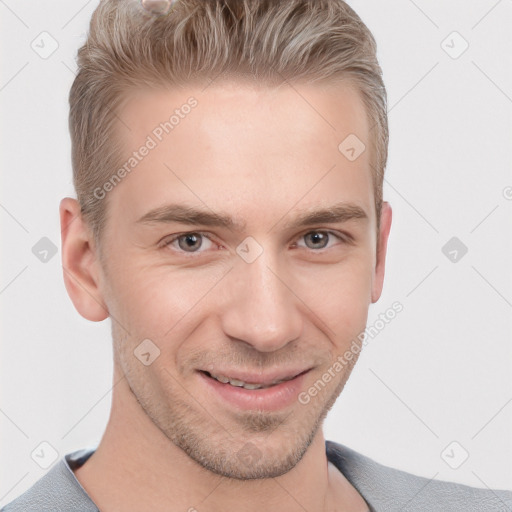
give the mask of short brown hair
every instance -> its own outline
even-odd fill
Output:
[[[220,74],[247,77],[269,86],[284,81],[310,83],[348,81],[357,87],[365,105],[373,134],[370,143],[377,226],[380,221],[383,179],[387,158],[388,134],[386,92],[376,54],[376,43],[370,31],[355,12],[343,0],[176,0],[167,14],[157,15],[144,8],[140,0],[102,0],[92,16],[87,42],[78,50],[78,72],[71,89],[69,123],[72,147],[73,179],[83,218],[92,229],[97,242],[105,222],[106,199],[98,200],[93,191],[105,183],[121,163],[122,156],[114,129],[124,93],[136,86],[169,86],[202,81],[207,82]]]

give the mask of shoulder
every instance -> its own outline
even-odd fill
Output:
[[[327,457],[345,476],[358,491],[373,510],[383,511],[402,510],[406,511],[453,512],[457,511],[472,512],[503,512],[512,511],[512,491],[485,489],[477,488],[451,482],[422,477],[383,465],[343,445],[326,440]]]
[[[82,465],[95,450],[85,449],[73,452],[64,456],[41,478],[25,492],[13,501],[6,505],[0,512],[38,512],[47,511],[58,512],[63,511],[98,512],[97,508],[78,481],[69,467]]]

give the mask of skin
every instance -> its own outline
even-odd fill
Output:
[[[142,145],[154,128],[193,95],[199,103],[108,195],[108,218],[99,251],[74,199],[65,197],[60,204],[64,277],[67,290],[80,315],[95,322],[111,317],[114,349],[114,384],[110,419],[97,451],[74,474],[102,511],[189,511],[259,511],[270,507],[288,511],[366,511],[368,506],[339,470],[327,461],[321,424],[345,385],[357,356],[305,405],[298,401],[275,411],[238,409],[211,390],[197,371],[211,364],[257,372],[292,367],[308,368],[300,390],[306,392],[365,329],[369,305],[379,299],[383,285],[386,249],[392,215],[390,205],[384,201],[378,238],[368,149],[351,163],[338,149],[338,144],[353,132],[369,147],[369,125],[359,93],[349,86],[289,85],[273,88],[219,80],[206,88],[133,91],[119,116],[127,128],[118,128],[127,156]],[[243,229],[170,222],[137,223],[147,211],[168,203],[179,203],[231,216]],[[359,206],[367,218],[289,227],[300,212],[341,203]],[[132,353],[144,339],[151,339],[161,354],[149,365],[144,365]],[[235,252],[238,245],[250,235],[264,251],[250,264]],[[250,464],[241,463],[239,452],[248,442],[254,453]],[[192,239],[171,240],[172,235],[199,232],[210,238]]]

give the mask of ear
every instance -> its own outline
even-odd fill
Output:
[[[385,268],[385,264],[387,249],[387,244],[392,221],[392,208],[388,202],[383,202],[381,211],[381,215],[379,231],[379,237],[377,243],[377,252],[376,265],[373,277],[371,301],[373,303],[377,302],[381,295],[383,287]]]
[[[61,200],[59,209],[61,228],[62,257],[63,275],[66,289],[77,311],[85,318],[92,321],[102,321],[108,317],[109,313],[99,287],[100,265],[92,234],[82,217],[78,200],[68,197]]]

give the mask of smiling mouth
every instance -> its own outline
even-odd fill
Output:
[[[291,380],[297,377],[303,373],[282,379],[276,380],[266,384],[262,383],[247,383],[243,381],[236,379],[230,378],[226,376],[222,375],[214,375],[207,371],[200,371],[208,377],[216,380],[224,384],[229,384],[235,387],[241,387],[248,390],[253,390],[264,389],[272,387],[284,382]]]

